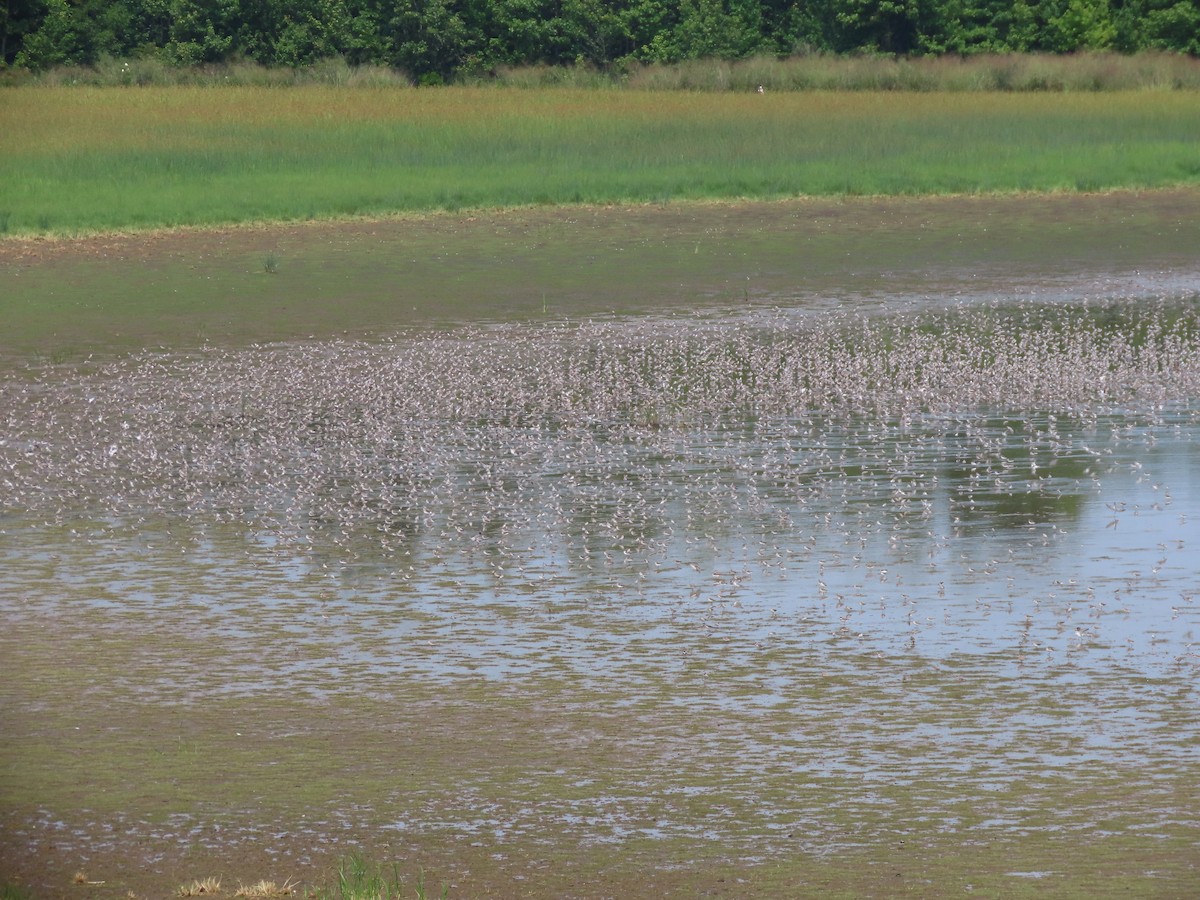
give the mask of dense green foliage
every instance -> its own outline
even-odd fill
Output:
[[[908,55],[1158,49],[1200,55],[1200,0],[742,0],[355,0],[4,0],[0,12],[0,65],[43,69],[64,65],[88,65],[105,58],[154,57],[185,65],[241,58],[272,66],[299,66],[330,57],[397,68],[426,83],[485,73],[498,67],[529,64],[618,66],[634,61],[669,62],[708,57],[736,59],[756,54],[834,53],[861,52]]]

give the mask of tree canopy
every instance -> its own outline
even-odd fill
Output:
[[[1200,56],[1200,0],[622,0],[5,0],[0,10],[0,64],[38,70],[63,65],[88,65],[106,57],[154,57],[185,65],[245,58],[269,66],[300,66],[338,55],[353,64],[380,64],[404,70],[414,79],[432,82],[485,73],[498,66],[588,64],[604,68],[633,60],[666,63],[698,58],[736,59],[758,54],[867,52],[910,56],[977,53],[1170,50]]]

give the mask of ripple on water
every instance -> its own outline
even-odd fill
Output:
[[[973,823],[979,831],[1076,827],[1082,820],[1014,811],[1012,796],[1081,766],[1169,779],[1188,762],[1200,725],[1186,702],[1195,680],[1197,504],[1197,323],[1191,310],[1110,306],[1053,318],[1036,308],[979,308],[897,319],[740,317],[737,325],[636,322],[407,336],[376,344],[322,343],[134,358],[85,374],[49,371],[33,390],[7,382],[0,470],[11,487],[0,524],[0,594],[9,631],[57,621],[97,636],[132,637],[126,669],[96,690],[160,704],[278,693],[329,700],[388,696],[408,680],[573,685],[579,696],[600,692],[634,722],[625,744],[646,753],[644,779],[520,808],[466,784],[461,804],[408,812],[390,828],[449,829],[508,838],[536,833],[548,819],[592,842],[668,837],[726,843],[747,856],[794,845],[799,830],[815,848],[856,845],[832,819],[903,829],[924,818],[957,829],[966,805],[992,795],[996,812]],[[1159,828],[1179,810],[1164,796],[1161,819],[1148,814],[1138,827]],[[696,733],[695,720],[730,726]]]

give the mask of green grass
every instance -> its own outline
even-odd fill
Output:
[[[398,900],[409,897],[424,900],[430,897],[446,898],[449,894],[449,886],[443,884],[436,895],[430,893],[422,873],[410,887],[399,873],[399,866],[394,863],[389,867],[374,863],[359,855],[353,855],[340,861],[333,884],[319,888],[307,895],[312,900]]]
[[[35,235],[547,204],[594,204],[750,197],[889,195],[1040,191],[1096,191],[1200,182],[1200,104],[1192,91],[1070,94],[840,92],[736,94],[559,89],[454,88],[434,91],[314,86],[286,88],[8,88],[0,103],[0,183],[8,234]]]

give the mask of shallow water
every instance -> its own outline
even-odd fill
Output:
[[[272,851],[294,868],[369,841],[453,839],[462,872],[476,847],[510,876],[549,853],[611,846],[644,867],[685,867],[712,855],[742,864],[875,851],[900,835],[924,843],[1115,838],[1194,848],[1200,569],[1200,321],[1193,291],[1061,296],[1047,280],[1036,302],[896,296],[866,311],[713,307],[704,317],[644,316],[413,330],[379,337],[166,349],[102,361],[10,367],[0,383],[0,582],[2,703],[9,724],[3,793],[13,851],[159,867],[178,854],[300,843]],[[1037,855],[1011,859],[1005,878],[1056,878]],[[404,743],[415,728],[431,749]],[[1178,877],[1183,855],[1161,864]]]
[[[235,525],[200,514],[164,517],[150,509],[103,520],[5,516],[0,591],[23,601],[10,614],[95,611],[183,619],[197,641],[289,642],[302,659],[231,659],[231,668],[173,682],[168,668],[140,690],[201,700],[209,690],[238,694],[298,685],[321,694],[368,691],[373,679],[410,674],[442,678],[478,673],[494,679],[551,672],[621,683],[636,694],[642,667],[654,678],[672,674],[687,659],[704,658],[718,671],[750,667],[770,683],[772,658],[814,652],[835,669],[842,649],[924,660],[983,658],[1004,675],[1055,667],[1159,675],[1200,665],[1193,649],[1200,608],[1193,553],[1200,521],[1194,484],[1200,470],[1196,422],[1181,414],[1151,426],[1133,427],[1125,417],[1079,429],[1057,428],[1043,474],[1028,459],[1029,435],[1011,434],[1010,418],[973,422],[970,441],[939,431],[888,431],[782,423],[736,435],[672,435],[669,458],[631,443],[605,447],[587,484],[532,459],[506,474],[518,510],[496,511],[492,485],[463,484],[413,514],[412,532],[382,546],[332,523],[311,523],[308,533],[288,534],[289,525]],[[434,652],[404,653],[406,640],[417,639]],[[765,690],[753,702],[768,705],[779,698]],[[985,442],[994,458],[975,457]]]
[[[986,666],[997,678],[1194,675],[1197,510],[1197,425],[1187,396],[1166,397],[1171,409],[1140,413],[1087,396],[1052,412],[980,408],[969,402],[893,415],[869,372],[858,388],[874,395],[820,400],[850,409],[777,416],[768,386],[752,399],[758,419],[745,422],[708,396],[680,397],[677,384],[716,377],[729,340],[754,330],[826,340],[827,326],[740,314],[730,322],[708,319],[681,353],[697,370],[676,372],[674,388],[655,370],[640,384],[630,368],[613,377],[628,397],[592,396],[570,382],[573,345],[525,386],[549,401],[512,398],[512,384],[474,384],[452,407],[464,368],[476,371],[526,339],[546,360],[550,343],[586,343],[595,373],[644,362],[694,326],[636,320],[575,328],[512,327],[397,339],[383,345],[310,343],[196,357],[155,354],[80,374],[49,371],[13,389],[6,466],[26,502],[6,504],[2,590],[21,599],[14,618],[56,610],[182,621],[193,639],[244,647],[201,677],[164,659],[154,678],[129,689],[185,701],[290,688],[322,696],[364,692],[398,677],[501,679],[564,674],[636,697],[643,688],[698,666],[709,675],[740,673],[706,700],[767,707],[787,702],[796,658],[831,672],[858,665],[860,655]],[[1052,379],[1056,351],[1028,362],[1030,380]],[[407,394],[392,388],[422,366],[427,384]],[[405,363],[370,394],[378,372]],[[263,644],[288,646],[286,654],[259,654]]]

